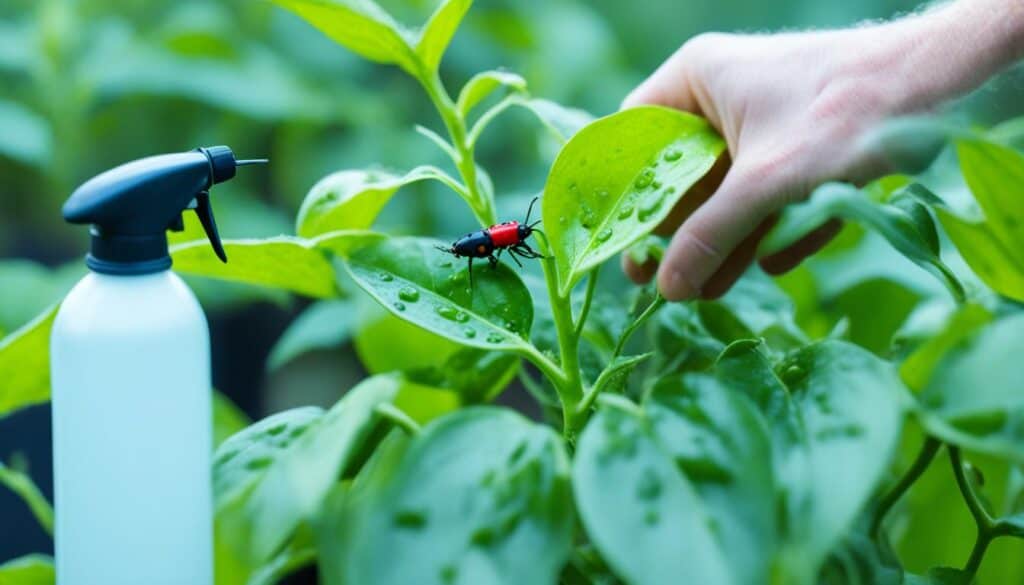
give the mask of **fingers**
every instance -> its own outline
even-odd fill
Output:
[[[727,292],[746,271],[753,262],[756,256],[758,246],[763,238],[775,223],[776,218],[772,217],[762,222],[748,237],[744,239],[728,257],[720,268],[708,281],[700,292],[701,298],[709,300],[719,298]]]
[[[772,255],[762,258],[759,262],[765,272],[772,275],[777,275],[785,273],[799,265],[803,260],[817,252],[830,242],[842,228],[842,221],[833,219],[814,230],[789,247]]]
[[[649,282],[656,272],[658,266],[656,261],[652,259],[648,259],[648,261],[641,265],[636,264],[625,252],[621,255],[622,268],[627,277],[637,284],[643,284]]]
[[[780,184],[764,173],[753,173],[749,169],[733,166],[713,196],[690,216],[674,234],[658,273],[658,287],[664,297],[672,301],[695,298],[733,252],[745,240],[787,199],[786,194],[780,192]]]

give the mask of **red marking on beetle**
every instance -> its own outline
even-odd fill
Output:
[[[494,225],[488,228],[489,234],[495,247],[506,247],[515,245],[521,243],[519,228],[519,222],[513,220],[508,222]]]

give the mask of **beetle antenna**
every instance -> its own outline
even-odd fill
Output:
[[[435,245],[435,248],[439,250],[440,251],[450,254],[454,254],[453,250],[449,248],[446,248],[442,246]]]
[[[532,212],[532,208],[539,198],[540,197],[534,197],[531,201],[530,205],[529,205],[525,220],[524,219],[524,224],[529,224],[530,218]]]
[[[535,229],[534,225],[535,226],[541,223],[543,221],[541,220],[537,220],[531,224],[527,224],[530,229]]]

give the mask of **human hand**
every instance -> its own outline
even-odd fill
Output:
[[[980,32],[992,33],[1002,12],[1019,10],[1012,0],[984,0],[978,3],[960,2],[942,10],[886,24],[844,30],[763,35],[703,34],[689,41],[625,99],[623,107],[657,103],[705,116],[727,141],[728,153],[680,202],[657,232],[674,235],[661,264],[638,266],[623,256],[624,271],[637,283],[649,280],[657,267],[659,290],[669,301],[723,295],[755,259],[758,244],[783,206],[806,198],[816,186],[831,179],[860,183],[885,173],[887,164],[870,139],[872,129],[888,118],[925,109],[979,84],[1013,55],[1006,45],[1020,46],[1020,30],[998,30],[1004,42],[981,46],[972,37]],[[840,228],[836,221],[825,224],[789,248],[758,261],[771,274],[786,272],[826,244]]]

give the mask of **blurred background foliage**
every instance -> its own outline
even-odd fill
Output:
[[[214,205],[224,237],[260,237],[293,232],[293,217],[306,192],[320,177],[338,169],[376,167],[403,171],[423,163],[447,163],[431,142],[413,132],[414,123],[440,130],[440,121],[416,84],[398,69],[373,65],[341,49],[293,15],[258,0],[4,0],[0,12],[0,334],[12,332],[61,297],[85,270],[80,260],[87,245],[86,231],[62,223],[59,208],[75,185],[108,168],[140,156],[224,143],[244,157],[269,156],[268,169],[243,173],[214,192]],[[709,30],[760,31],[848,25],[916,9],[914,0],[774,0],[643,0],[477,0],[441,66],[443,78],[452,92],[476,72],[501,66],[526,77],[532,94],[602,115],[612,112],[631,88],[690,36]],[[432,357],[395,351],[396,339],[417,347],[416,329],[388,322],[348,345],[348,331],[370,311],[356,299],[317,305],[315,314],[302,315],[308,303],[276,292],[192,278],[191,283],[208,312],[213,336],[215,385],[254,418],[298,404],[330,404],[368,369],[381,371],[396,367],[395,358],[430,361]],[[812,262],[778,281],[797,307],[797,323],[814,338],[839,330],[854,341],[882,355],[913,309],[944,295],[938,284],[873,235],[851,225],[832,246]],[[477,151],[497,186],[499,215],[517,214],[526,198],[539,190],[558,144],[542,136],[527,112],[513,111],[498,120]],[[949,478],[932,482],[909,507],[951,510],[949,515],[919,514],[922,527],[906,526],[906,534],[926,538],[896,543],[910,570],[962,562],[973,539],[970,521]],[[471,214],[430,181],[410,186],[378,222],[383,231],[453,237],[475,224]],[[43,491],[50,496],[49,406],[39,406],[0,420],[0,459],[24,452]],[[1014,70],[953,106],[953,117],[987,126],[1024,112],[1022,73]],[[0,560],[53,546],[17,499],[0,489]],[[986,560],[986,571],[998,582],[1020,582],[1024,577],[1011,547],[1001,547]],[[300,314],[320,344],[334,349],[305,353],[278,338]],[[387,0],[380,3],[404,23],[421,24],[433,9],[433,0]],[[623,286],[617,275],[604,278],[603,288]],[[935,180],[958,189],[958,177]],[[954,526],[931,527],[940,517]],[[954,256],[949,263],[967,272]]]

